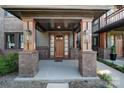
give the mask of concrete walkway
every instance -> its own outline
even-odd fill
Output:
[[[101,74],[105,73],[110,75],[111,77],[112,75],[113,83],[114,85],[119,88],[124,88],[124,74],[119,71],[116,70],[102,63],[98,62],[97,63],[97,67],[98,73],[103,73]]]
[[[67,83],[48,83],[47,86],[47,88],[69,88],[69,84]]]

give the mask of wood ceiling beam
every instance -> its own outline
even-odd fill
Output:
[[[40,23],[36,21],[36,26],[40,27],[42,30],[43,31],[45,31],[43,32],[47,31]]]

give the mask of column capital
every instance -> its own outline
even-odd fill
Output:
[[[92,22],[94,18],[92,17],[84,17],[83,16],[82,21],[91,22]]]
[[[24,21],[33,21],[35,19],[31,17],[22,17],[20,18]]]

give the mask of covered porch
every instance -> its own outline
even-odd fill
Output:
[[[74,77],[78,76],[79,78],[81,74],[82,77],[96,77],[96,52],[92,51],[92,22],[94,18],[98,18],[101,15],[107,11],[107,9],[103,8],[99,8],[91,6],[90,8],[85,6],[83,10],[82,8],[84,7],[73,9],[68,7],[67,9],[65,8],[46,8],[40,7],[38,8],[34,6],[33,7],[22,7],[5,7],[3,6],[6,10],[12,13],[23,21],[24,39],[24,47],[23,51],[19,53],[19,76],[22,77],[36,77],[41,74],[40,79],[41,77],[45,77],[47,78],[50,74],[51,76],[51,72],[54,74],[55,70],[51,71],[49,72],[45,72],[48,65],[51,69],[57,68],[59,69],[57,70],[58,76],[54,76],[59,78],[61,75],[63,79],[65,75],[68,79],[68,74],[65,72],[71,71],[70,76],[74,74],[76,75]],[[74,52],[73,58],[78,60],[78,68],[73,68],[73,64],[77,63],[75,62],[59,62],[61,63],[53,62],[49,61],[49,62],[46,61],[39,63],[39,58],[42,59],[46,57],[51,58],[58,59],[56,58],[62,59],[67,58],[71,59],[70,58]],[[45,39],[40,36],[41,33],[47,33],[48,31],[49,33],[46,38],[45,35],[41,34]],[[79,49],[79,51],[77,52],[73,51],[73,53],[69,51],[74,48],[75,49]],[[47,47],[49,48],[44,48],[47,50],[41,49],[40,51],[40,47]],[[67,71],[64,71],[64,67],[66,67]],[[43,65],[47,65],[45,69]],[[41,57],[39,57],[39,52],[41,55]],[[64,73],[60,71],[63,69]],[[72,34],[72,38],[70,38],[71,36]],[[46,69],[45,71],[43,70]]]

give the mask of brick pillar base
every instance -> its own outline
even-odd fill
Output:
[[[38,71],[38,64],[39,56],[37,51],[29,52],[28,52],[23,51],[19,53],[19,76],[22,77],[31,77],[35,76]]]
[[[73,59],[78,59],[79,53],[79,49],[77,48],[71,48],[70,51],[70,58]]]
[[[85,51],[82,53],[80,53],[79,60],[79,70],[80,74],[84,77],[96,77],[96,52],[94,51]]]

